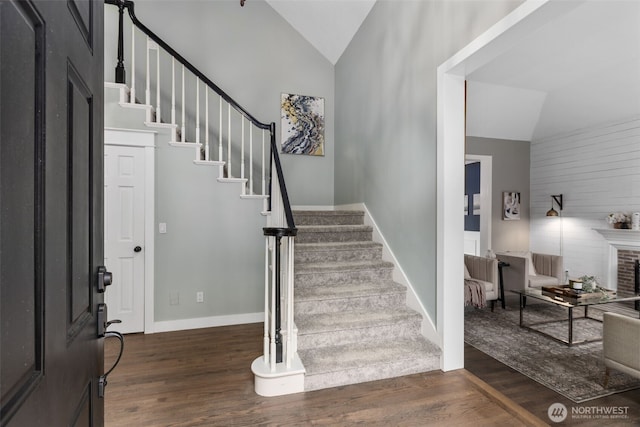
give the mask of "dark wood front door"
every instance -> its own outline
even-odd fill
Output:
[[[102,177],[103,141],[103,3],[91,0],[22,1],[0,0],[0,389],[0,426],[103,426],[103,399],[98,397],[98,381],[103,372],[103,340],[97,336],[97,310],[103,298],[97,291],[97,270],[103,261]]]

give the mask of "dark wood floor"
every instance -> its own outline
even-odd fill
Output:
[[[606,419],[598,417],[575,419],[568,418],[561,425],[600,426],[640,425],[640,389],[617,394],[579,404],[572,401],[536,382],[492,358],[469,345],[465,344],[465,368],[472,373],[541,419],[549,422],[547,411],[552,403],[563,403],[571,413],[573,407],[580,408],[622,407],[627,408],[628,419]],[[606,308],[636,317],[637,313],[630,307],[613,307],[610,303]],[[517,299],[508,303],[518,304]]]
[[[561,425],[600,426],[640,425],[640,390],[634,390],[578,404],[532,380],[483,353],[471,346],[465,344],[465,368],[472,373],[541,419],[548,421],[547,410],[552,403],[563,403],[571,413],[573,407],[628,407],[628,418],[609,420],[595,417],[591,420],[585,419],[573,419],[569,417]]]
[[[440,371],[280,397],[264,398],[254,394],[250,364],[261,352],[262,324],[245,325],[147,335],[127,335],[126,349],[120,365],[109,377],[106,392],[106,426],[294,426],[317,425],[345,426],[354,425],[379,426],[499,426],[546,425],[546,413],[540,415],[539,406],[531,405],[545,423],[466,370],[444,373]],[[490,376],[502,377],[498,368],[480,357],[472,357],[477,367],[485,366]],[[117,344],[109,339],[106,345],[106,366],[115,358]],[[533,389],[518,380],[517,398]]]

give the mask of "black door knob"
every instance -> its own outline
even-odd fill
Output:
[[[134,248],[134,252],[136,252],[136,253],[141,251],[143,249],[139,246],[137,246]]]

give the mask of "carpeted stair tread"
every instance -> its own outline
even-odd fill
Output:
[[[295,294],[296,300],[303,301],[332,300],[346,298],[352,298],[366,296],[386,294],[406,293],[406,289],[403,285],[390,281],[383,282],[368,282],[345,285],[332,285],[328,284],[323,286],[307,287],[296,289]]]
[[[335,262],[319,263],[300,263],[295,266],[295,274],[306,274],[332,272],[343,272],[376,269],[394,269],[394,264],[390,262],[379,260],[366,260],[362,261]]]
[[[323,347],[299,351],[299,355],[305,367],[307,375],[315,375],[323,373],[344,371],[348,369],[361,368],[366,366],[375,369],[375,365],[393,362],[436,357],[439,363],[440,349],[422,337],[414,338],[399,338],[391,340],[385,340]]]
[[[338,232],[336,233],[353,231],[360,232],[370,232],[374,229],[370,226],[366,225],[350,224],[345,225],[296,225],[298,231],[298,235],[302,233],[323,233]]]
[[[317,251],[325,251],[348,250],[355,250],[371,248],[382,248],[382,244],[371,241],[356,241],[352,242],[332,242],[310,243],[298,243],[295,247],[296,252]]]
[[[350,311],[335,313],[301,314],[296,316],[295,320],[298,331],[300,340],[305,335],[328,332],[333,332],[360,329],[378,327],[415,321],[419,322],[423,319],[418,313],[405,307],[394,307],[390,309]]]
[[[364,212],[360,211],[352,211],[341,210],[337,211],[294,211],[294,220],[297,225],[322,224],[363,224],[364,220]]]
[[[306,262],[333,262],[382,259],[382,245],[371,241],[349,241],[347,242],[300,243],[296,243],[295,256],[295,260],[296,264]]]

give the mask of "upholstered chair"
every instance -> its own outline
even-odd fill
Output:
[[[640,379],[640,319],[630,317],[606,311],[603,315],[603,353],[605,365],[605,370],[604,387],[606,388],[608,384],[610,373],[610,369],[614,369]]]
[[[465,254],[464,259],[465,267],[469,274],[470,278],[481,282],[484,286],[486,301],[491,301],[491,310],[494,311],[495,301],[498,299],[499,293],[498,259],[494,259],[488,258]]]

